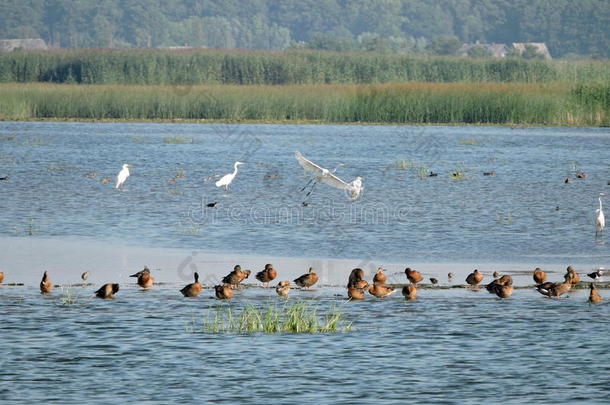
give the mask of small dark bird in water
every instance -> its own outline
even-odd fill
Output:
[[[438,173],[435,173],[431,171],[430,172],[428,176],[431,177],[437,177],[438,175]]]
[[[235,265],[233,271],[223,278],[222,281],[224,284],[228,284],[232,288],[238,288],[238,285],[244,280],[251,274],[251,270],[242,270],[240,265]]]
[[[53,288],[53,285],[47,273],[47,271],[45,271],[42,278],[40,285],[40,289],[42,294],[49,294]]]
[[[8,176],[3,176],[5,177],[0,177],[0,181],[5,181],[10,179],[10,177]]]
[[[486,176],[495,176],[496,172],[494,171],[496,170],[489,172],[484,172],[483,175]]]
[[[213,288],[215,288],[215,294],[216,298],[221,299],[229,299],[233,298],[234,294],[232,289],[227,285],[217,285]]]
[[[99,298],[106,299],[110,299],[114,298],[114,294],[116,294],[119,290],[119,284],[116,284],[109,283],[105,284],[99,289],[95,292],[95,295]]]
[[[586,173],[582,172],[578,172],[576,175],[577,178],[582,179],[586,179],[588,175]]]
[[[407,278],[412,284],[416,284],[422,281],[423,280],[423,276],[419,272],[408,267],[405,269],[405,273],[407,277]]]
[[[494,271],[493,275],[494,279],[496,279],[501,275],[496,271]]]
[[[293,280],[297,286],[301,287],[302,288],[308,289],[312,286],[318,282],[319,276],[317,275],[312,267],[310,267],[307,274],[301,275],[301,276],[294,280]]]
[[[447,276],[449,282],[452,281],[452,280],[454,276],[455,275],[451,272],[449,272]]]
[[[564,182],[566,184],[571,184],[572,182],[572,181],[569,177],[565,179]]]
[[[407,300],[415,300],[417,295],[417,288],[412,284],[408,284],[410,285],[405,285],[402,289],[402,294],[405,298]]]
[[[154,282],[154,278],[150,275],[150,270],[145,265],[144,269],[132,275],[129,276],[132,277],[137,277],[137,283],[140,287],[144,288],[148,288],[152,287]]]
[[[276,287],[276,292],[279,296],[284,297],[288,297],[288,295],[291,289],[291,286],[290,281],[280,281]]]
[[[200,294],[203,289],[203,287],[199,281],[199,276],[197,272],[194,272],[194,282],[183,287],[180,291],[183,295],[185,297],[196,297]]]
[[[431,276],[430,281],[433,285],[437,285],[439,281],[437,281],[439,280],[433,277],[432,278]]]
[[[302,202],[302,206],[306,207],[310,205],[310,203],[308,202],[304,202],[306,201]]]
[[[478,271],[478,269],[475,269],[473,273],[471,273],[467,276],[466,281],[469,285],[475,286],[479,284],[483,279],[483,274]]]
[[[214,207],[219,203],[217,202],[214,202],[206,204],[207,207]]]
[[[545,282],[547,278],[547,274],[541,269],[537,267],[534,271],[533,274],[533,278],[535,282],[537,285],[541,284]]]
[[[105,183],[110,183],[111,181],[111,179],[107,177],[103,177],[105,178],[101,178],[100,182],[101,180],[101,182],[107,184]]]
[[[599,269],[594,272],[590,273],[589,273],[586,275],[594,280],[597,280],[603,277],[603,271],[600,269]]]
[[[384,272],[384,269],[380,267],[379,267],[376,272],[373,278],[373,283],[376,284],[385,284],[386,280],[387,282],[387,277]]]
[[[84,177],[89,178],[93,178],[97,177],[97,174],[95,173],[87,173],[89,174],[85,174]]]
[[[590,293],[588,301],[592,304],[597,304],[603,301],[602,296],[598,293],[597,289],[593,283],[591,283],[590,286]]]
[[[272,264],[266,264],[264,269],[256,274],[256,279],[262,282],[263,283],[263,287],[269,287],[269,283],[277,277],[277,272],[274,268]]]
[[[81,274],[81,278],[83,281],[87,280],[88,276],[89,278],[90,272],[86,271]]]

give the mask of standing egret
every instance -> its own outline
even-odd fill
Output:
[[[332,173],[341,165],[337,166],[332,172],[327,169],[321,167],[304,157],[298,150],[295,154],[296,159],[306,172],[313,174],[315,182],[322,182],[334,188],[345,190],[349,195],[351,199],[357,199],[364,188],[362,183],[363,177],[357,177],[352,182],[348,183],[339,178]]]
[[[120,189],[130,175],[129,168],[132,167],[130,164],[123,164],[122,169],[118,174],[117,177],[116,189]]]
[[[602,205],[601,197],[605,197],[609,194],[600,193],[598,198],[599,202],[599,207],[596,211],[596,219],[595,223],[596,227],[596,236],[601,234],[603,230],[605,227],[605,218]]]
[[[220,187],[224,186],[226,191],[228,191],[228,187],[231,183],[235,177],[238,171],[238,166],[245,164],[245,163],[238,161],[234,163],[234,171],[231,173],[227,174],[220,179],[214,184],[218,187]]]

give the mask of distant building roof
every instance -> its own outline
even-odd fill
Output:
[[[48,49],[48,47],[43,39],[5,39],[0,41],[0,52],[10,52],[16,50],[44,50]]]
[[[473,48],[480,47],[484,49],[489,53],[491,57],[498,58],[505,58],[508,51],[508,47],[504,44],[500,44],[492,43],[491,44],[485,43],[481,43],[477,41],[476,43],[464,43],[458,51],[458,54],[464,56],[468,55],[468,51]]]
[[[542,55],[545,59],[550,60],[552,58],[545,43],[530,42],[528,43],[512,43],[513,48],[522,53],[525,51],[527,46],[533,46],[536,50],[538,54]]]

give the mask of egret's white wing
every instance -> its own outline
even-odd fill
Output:
[[[295,157],[300,165],[308,172],[312,173],[317,176],[322,176],[323,174],[328,172],[328,170],[321,167],[304,157],[299,151],[295,152]]]
[[[331,173],[327,173],[326,175],[322,176],[321,175],[320,181],[332,187],[339,189],[347,190],[351,190],[352,186]]]

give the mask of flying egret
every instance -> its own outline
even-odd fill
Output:
[[[234,163],[234,171],[231,173],[227,174],[220,179],[214,184],[218,187],[220,187],[224,186],[226,191],[228,191],[228,187],[231,183],[235,177],[238,171],[238,166],[245,164],[245,163],[238,161]]]
[[[295,154],[295,158],[305,171],[313,175],[315,182],[322,182],[332,187],[344,190],[347,192],[351,199],[357,199],[360,195],[364,187],[362,183],[363,177],[357,177],[352,182],[348,183],[334,175],[334,171],[343,164],[337,166],[332,172],[327,169],[321,167],[304,157],[298,150]]]
[[[122,169],[118,174],[117,177],[116,189],[122,188],[123,185],[127,179],[130,175],[129,168],[132,167],[130,164],[123,164]]]
[[[605,197],[609,195],[608,194],[600,193],[598,198],[599,202],[599,207],[596,211],[596,219],[595,223],[596,227],[596,235],[600,235],[605,227],[605,218],[602,205],[601,197]]]

